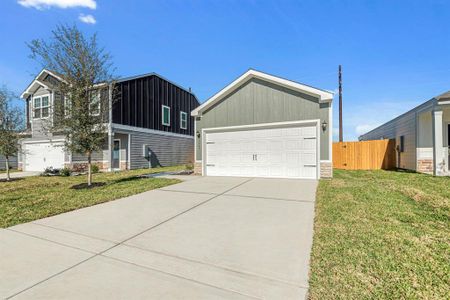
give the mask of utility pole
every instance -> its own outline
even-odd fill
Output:
[[[342,110],[342,67],[343,66],[339,65],[339,142],[343,142],[343,129]]]

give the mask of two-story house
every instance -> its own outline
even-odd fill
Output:
[[[194,122],[189,113],[199,105],[197,98],[190,90],[185,89],[155,73],[126,78],[116,81],[114,88],[119,96],[112,102],[112,109],[109,110],[107,138],[103,150],[93,155],[93,162],[103,170],[111,171],[116,170],[144,168],[159,166],[169,166],[189,163],[194,161]],[[66,167],[77,168],[85,166],[87,162],[86,156],[66,151],[63,146],[65,137],[49,131],[47,124],[53,120],[52,112],[56,102],[64,100],[55,91],[55,81],[63,79],[57,74],[44,68],[20,96],[26,101],[26,110],[27,130],[20,142],[21,148],[18,159],[19,168],[26,171],[42,171],[47,167],[60,168]],[[110,99],[112,94],[104,90]]]

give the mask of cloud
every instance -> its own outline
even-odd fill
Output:
[[[96,9],[97,5],[96,0],[18,0],[18,3],[23,6],[29,8],[34,8],[40,10],[53,7],[62,8],[62,9],[80,7],[88,8],[94,10]]]
[[[357,125],[355,129],[356,134],[361,135],[362,135],[370,131],[378,126],[380,124],[375,125],[371,124],[360,124],[362,125]]]
[[[94,16],[92,15],[88,15],[80,14],[79,16],[79,20],[84,23],[89,24],[96,24],[96,20]]]

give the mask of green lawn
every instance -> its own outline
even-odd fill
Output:
[[[134,170],[111,173],[102,173],[94,174],[94,182],[101,182],[105,185],[87,189],[74,189],[70,187],[86,182],[86,176],[59,177],[29,177],[9,182],[0,182],[0,227],[6,227],[21,223],[27,222],[73,210],[124,197],[173,184],[180,181],[175,179],[155,178],[137,178],[136,175],[166,171],[170,171],[183,169],[183,167],[170,167],[166,168],[161,168]]]
[[[319,185],[316,206],[315,233],[312,253],[310,287],[310,299],[450,299],[450,178],[445,178],[413,173],[388,171],[349,171],[335,170],[334,179],[327,181],[321,181]]]

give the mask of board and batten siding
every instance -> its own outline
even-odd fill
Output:
[[[131,132],[131,140],[130,155],[131,161],[130,165],[131,169],[145,168],[163,166],[163,167],[181,165],[191,163],[194,161],[194,141],[193,137],[188,136],[159,134],[143,132]],[[152,155],[150,159],[144,157],[143,153],[144,145],[146,145],[151,149]]]
[[[417,166],[416,159],[417,156],[416,151],[416,126],[417,122],[416,117],[416,113],[414,110],[408,112],[393,120],[359,137],[361,141],[387,139],[395,139],[397,147],[400,143],[400,137],[404,135],[404,152],[401,152],[399,156],[397,153],[397,167],[404,168],[402,169],[416,170]]]
[[[202,113],[201,119],[196,121],[196,130],[200,132],[205,128],[236,126],[280,122],[320,119],[322,124],[323,120],[330,124],[329,115],[330,103],[324,103],[320,104],[318,98],[270,83],[263,80],[253,78],[244,84],[231,94],[226,97],[209,109]],[[329,134],[331,129],[327,128],[325,132],[321,129],[320,142],[320,160],[329,160]],[[197,137],[196,150],[196,160],[202,160],[202,144],[201,137]]]

